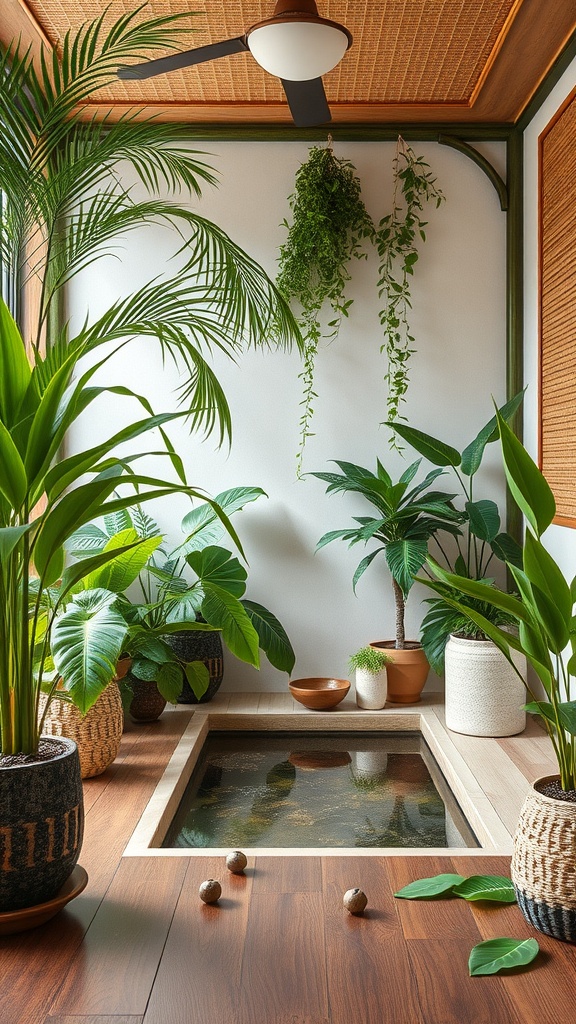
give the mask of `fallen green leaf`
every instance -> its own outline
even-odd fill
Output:
[[[447,873],[427,878],[420,879],[410,883],[395,893],[395,897],[407,899],[426,899],[435,897],[444,894],[450,894],[454,887],[466,881],[465,877],[460,875]]]
[[[520,940],[506,937],[484,941],[475,946],[471,951],[469,959],[469,976],[489,975],[497,973],[505,969],[509,969],[527,964],[534,960],[539,951],[538,942],[534,939]]]
[[[504,903],[512,903],[516,901],[515,891],[511,880],[505,876],[487,875],[472,875],[452,889],[453,895],[461,897],[469,901],[486,900]]]

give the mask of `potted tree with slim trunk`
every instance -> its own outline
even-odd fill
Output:
[[[376,547],[360,561],[353,578],[354,591],[360,578],[378,555],[384,554],[390,573],[394,598],[396,627],[394,640],[373,641],[372,646],[385,652],[391,660],[387,668],[388,684],[388,700],[393,703],[413,703],[418,701],[429,671],[429,665],[420,643],[405,637],[405,605],[416,575],[426,560],[430,539],[441,530],[457,535],[462,518],[451,503],[455,495],[436,489],[435,482],[444,471],[440,468],[430,471],[420,483],[412,485],[421,461],[417,460],[407,468],[396,483],[378,459],[376,473],[357,465],[335,460],[342,473],[315,473],[309,474],[328,483],[327,493],[358,493],[376,509],[376,517],[355,517],[354,526],[325,533],[318,543],[317,550],[337,539],[347,541],[349,545],[374,543]]]
[[[540,717],[550,739],[558,764],[558,775],[536,780],[523,806],[514,839],[512,877],[519,905],[528,920],[545,933],[567,941],[576,942],[576,893],[574,883],[574,865],[576,858],[576,702],[573,691],[576,674],[576,617],[574,613],[576,582],[569,584],[540,539],[555,516],[555,499],[544,477],[501,416],[497,415],[505,472],[512,495],[527,521],[521,566],[507,562],[520,596],[512,596],[480,582],[447,572],[431,561],[429,565],[439,583],[428,583],[435,591],[447,584],[454,593],[476,598],[511,615],[518,624],[518,637],[493,624],[487,617],[467,607],[466,614],[487,634],[515,669],[514,652],[524,653],[542,689],[537,694],[525,683],[530,700],[526,709]],[[451,601],[458,611],[462,606],[458,600]]]

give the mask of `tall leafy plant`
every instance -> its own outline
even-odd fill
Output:
[[[440,532],[434,536],[439,554],[448,570],[472,579],[485,579],[493,582],[489,575],[491,566],[501,564],[508,560],[517,565],[521,564],[521,549],[513,537],[501,529],[501,518],[497,504],[492,499],[477,498],[476,479],[487,446],[499,439],[497,421],[495,415],[487,422],[473,439],[461,452],[446,442],[404,423],[394,422],[386,424],[422,456],[435,466],[453,473],[459,485],[462,521],[462,534],[456,536],[452,548],[444,543]],[[423,620],[421,631],[422,644],[432,668],[440,675],[444,669],[444,651],[449,635],[454,632],[480,639],[487,638],[463,612],[458,612],[439,596],[428,600],[429,609]],[[511,624],[511,619],[504,612],[487,605],[477,605],[470,597],[461,601],[463,605],[474,607],[499,625]],[[513,418],[523,399],[522,391],[500,408],[499,415],[508,422]]]
[[[505,655],[520,676],[511,655],[513,649],[525,655],[543,689],[545,699],[540,699],[527,687],[531,699],[526,709],[540,717],[552,743],[559,767],[561,787],[566,791],[576,791],[576,701],[573,697],[572,687],[576,672],[576,617],[573,610],[576,597],[576,579],[569,584],[558,565],[543,544],[542,537],[554,518],[556,509],[554,497],[546,480],[502,416],[497,412],[496,417],[507,481],[513,498],[527,520],[521,567],[507,558],[507,564],[520,596],[506,594],[482,582],[447,572],[431,559],[429,565],[438,582],[429,581],[428,585],[438,592],[447,584],[457,596],[462,594],[484,602],[511,615],[519,627],[517,637],[497,626],[478,611],[467,608],[466,613]],[[461,609],[461,601],[453,600],[454,608]]]
[[[342,473],[310,473],[328,484],[326,493],[357,493],[376,509],[376,517],[354,517],[354,526],[325,533],[318,543],[317,550],[336,540],[348,541],[349,545],[373,543],[377,545],[360,562],[353,576],[353,589],[377,555],[384,555],[391,575],[396,617],[395,644],[396,649],[405,649],[405,604],[416,575],[426,560],[430,540],[441,531],[457,535],[462,517],[452,504],[455,495],[436,489],[435,482],[444,471],[440,468],[430,471],[420,483],[411,486],[420,465],[421,459],[410,465],[395,484],[388,472],[378,459],[376,474],[361,466],[335,460]]]
[[[362,241],[373,236],[373,225],[362,200],[360,182],[351,161],[336,157],[330,144],[325,148],[311,147],[308,158],[296,173],[294,192],[289,199],[293,223],[283,222],[288,231],[287,239],[281,247],[277,284],[282,294],[297,304],[299,321],[305,341],[303,370],[301,376],[304,392],[302,407],[300,445],[297,460],[297,471],[301,474],[303,454],[307,439],[312,436],[311,423],[314,410],[314,373],[319,344],[323,337],[332,340],[336,337],[342,317],[347,317],[353,300],[346,298],[346,286],[351,277],[349,263],[354,258],[366,258]],[[326,306],[330,311],[331,318],[327,323],[322,320]]]
[[[38,712],[40,690],[46,684],[49,701],[61,678],[66,691],[81,710],[87,711],[113,677],[127,627],[113,603],[115,595],[97,586],[76,594],[83,579],[145,545],[139,538],[125,537],[122,543],[65,568],[65,544],[73,532],[99,514],[113,514],[134,503],[170,495],[178,491],[204,498],[181,477],[175,484],[139,471],[139,456],[116,454],[119,447],[175,419],[179,413],[153,414],[145,407],[146,415],[77,453],[58,458],[72,428],[105,389],[90,386],[97,365],[78,375],[78,352],[73,350],[50,376],[46,364],[37,353],[32,367],[27,360],[24,342],[4,302],[0,298],[0,747],[2,755],[37,752],[42,725]],[[58,630],[58,616],[74,594],[74,615]],[[226,515],[212,502],[215,514],[229,527]],[[30,566],[36,578],[29,580]]]
[[[290,310],[262,269],[219,228],[190,209],[188,197],[199,197],[203,183],[215,184],[215,175],[203,156],[186,143],[183,127],[144,117],[132,110],[116,119],[108,112],[97,120],[87,117],[82,108],[95,92],[115,82],[117,68],[151,49],[177,48],[188,32],[182,21],[190,15],[172,14],[140,21],[141,6],[109,23],[109,9],[74,33],[68,31],[57,50],[36,60],[16,41],[0,59],[0,187],[6,198],[0,218],[0,254],[4,265],[17,280],[19,293],[32,280],[40,294],[39,306],[26,338],[37,353],[45,351],[45,376],[63,366],[70,352],[86,354],[112,342],[112,352],[135,337],[155,340],[166,354],[180,360],[185,370],[179,397],[193,425],[209,431],[217,426],[222,441],[231,431],[229,404],[206,358],[215,347],[234,357],[245,345],[289,344],[300,336]],[[119,237],[146,224],[168,225],[177,235],[181,260],[171,276],[157,277],[98,316],[89,318],[75,335],[62,317],[66,287],[80,272],[106,255],[116,253]],[[124,184],[117,171],[120,161],[131,169],[136,185]],[[143,201],[135,192],[142,185],[149,195]],[[161,198],[161,191],[172,193],[172,199]],[[23,327],[23,310],[15,317]],[[101,357],[102,361],[110,357],[110,346]]]

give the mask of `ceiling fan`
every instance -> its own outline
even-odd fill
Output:
[[[144,79],[237,53],[249,52],[263,69],[281,80],[294,122],[299,127],[314,126],[332,120],[321,77],[336,66],[352,43],[352,35],[344,26],[319,16],[315,0],[277,0],[273,16],[248,28],[244,35],[160,58],[141,64],[119,68],[117,74],[120,79]]]

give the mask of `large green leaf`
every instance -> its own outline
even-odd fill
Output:
[[[31,531],[34,527],[34,523],[30,523],[17,527],[10,527],[0,528],[0,566],[5,567],[10,555],[20,542],[25,534]]]
[[[470,477],[474,476],[480,466],[486,445],[497,440],[499,435],[496,416],[493,416],[476,437],[464,450],[462,454],[461,470],[464,475]],[[499,409],[500,416],[509,423],[519,407],[524,397],[524,391],[521,391]]]
[[[198,551],[192,551],[186,557],[187,562],[200,579],[203,587],[209,582],[215,584],[237,598],[243,597],[246,587],[247,572],[236,557],[225,549],[217,546],[210,546]]]
[[[412,446],[417,451],[435,465],[443,467],[459,467],[461,460],[461,455],[455,448],[430,435],[403,423],[397,422],[389,422],[385,425],[390,427]]]
[[[497,413],[497,419],[500,432],[505,471],[509,487],[514,499],[538,537],[551,523],[556,511],[555,499],[545,478],[505,421]]]
[[[118,552],[117,556],[107,562],[84,578],[84,589],[102,588],[117,594],[123,593],[137,580],[140,573],[162,541],[162,536],[141,539],[134,528],[130,528],[121,531],[109,539],[105,546],[104,551],[109,553]]]
[[[470,529],[473,535],[484,541],[492,542],[498,534],[500,527],[500,516],[496,503],[490,500],[484,499],[473,502],[466,502],[465,508],[469,518]]]
[[[182,521],[182,530],[188,534],[186,541],[177,549],[179,553],[183,553],[215,544],[224,534],[224,528],[211,506],[203,504],[186,515]],[[236,487],[225,491],[215,496],[214,500],[228,517],[235,512],[242,509],[245,505],[256,500],[262,496],[268,496],[260,487]]]
[[[51,648],[55,666],[62,678],[65,689],[83,714],[90,709],[113,677],[126,633],[126,624],[121,614],[113,605],[116,596],[100,590],[82,592],[56,620],[53,627]]]
[[[488,875],[471,875],[453,888],[453,894],[469,901],[491,901],[503,903],[516,903],[516,897],[514,887],[510,879],[504,876]]]
[[[25,351],[23,342],[17,327],[3,299],[0,296],[0,420],[9,431],[16,424],[16,417],[28,388],[31,376],[31,369]]]
[[[176,704],[178,697],[182,691],[183,683],[183,671],[182,667],[174,662],[167,662],[159,668],[156,678],[156,684],[158,689],[161,694],[169,703]]]
[[[517,567],[522,568],[523,562],[523,552],[521,547],[515,539],[505,531],[497,535],[491,542],[491,548],[497,558],[504,562]]]
[[[0,422],[0,492],[6,499],[14,511],[18,512],[23,504],[27,494],[28,482],[25,468],[17,448],[9,432],[2,422]]]
[[[555,561],[539,540],[534,537],[531,533],[527,533],[524,546],[524,570],[531,583],[539,588],[550,600],[556,607],[568,630],[572,614],[572,600],[569,586],[563,574]]]
[[[391,574],[403,591],[404,597],[408,594],[414,582],[414,577],[421,568],[427,556],[427,540],[405,539],[387,543],[385,551],[386,558]]]
[[[283,672],[291,673],[295,663],[295,655],[289,639],[283,627],[277,618],[270,611],[260,604],[247,600],[242,600],[242,604],[258,634],[260,647],[265,653],[268,659],[273,666]]]
[[[539,952],[538,942],[533,938],[523,940],[504,937],[481,942],[472,948],[469,959],[469,976],[490,975],[495,974],[502,970],[525,965],[533,961]]]
[[[454,873],[445,873],[417,880],[408,884],[395,893],[394,896],[398,898],[409,899],[433,899],[441,895],[450,895],[455,885],[465,882],[465,877]]]
[[[222,631],[222,638],[232,653],[241,660],[247,662],[255,667],[259,667],[259,637],[246,611],[238,599],[227,591],[211,582],[204,584],[205,594],[202,604],[202,616],[211,625],[218,628]]]
[[[186,664],[184,670],[186,678],[197,700],[200,700],[207,690],[210,683],[210,675],[208,669],[204,663],[200,661],[193,661]]]
[[[54,454],[54,446],[57,442],[59,430],[59,408],[78,358],[77,354],[73,352],[51,378],[44,392],[31,424],[25,458],[25,466],[31,488],[38,475],[42,478],[45,474]]]
[[[526,709],[529,713],[539,715],[545,718],[556,726],[559,721],[559,725],[572,735],[576,735],[576,701],[562,702],[556,704],[556,712],[554,707],[551,703],[542,701],[533,701],[526,704]]]

